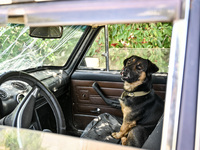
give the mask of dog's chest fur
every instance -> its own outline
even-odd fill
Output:
[[[151,109],[151,107],[154,103],[155,101],[154,96],[154,92],[152,92],[146,95],[137,97],[131,96],[126,96],[120,99],[120,103],[123,114],[124,119],[128,121],[128,122],[133,121],[137,121],[137,124],[146,124],[148,119],[147,120],[149,114],[148,113]]]

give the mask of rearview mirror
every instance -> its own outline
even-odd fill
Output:
[[[50,27],[30,27],[29,34],[31,37],[42,38],[58,38],[62,37],[63,31],[63,27],[61,26],[54,26]]]

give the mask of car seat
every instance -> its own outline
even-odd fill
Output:
[[[122,123],[122,119],[114,116],[107,113],[105,113],[98,116],[89,123],[83,132],[81,136],[81,138],[85,138],[90,139],[107,142],[119,144],[121,143],[120,139],[116,139],[111,136],[112,133],[114,132],[118,132],[120,129]],[[143,145],[142,148],[155,150],[159,150],[160,149],[162,133],[163,117],[163,115],[158,122],[157,125],[147,139]]]

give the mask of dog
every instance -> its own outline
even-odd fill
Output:
[[[159,68],[149,60],[134,55],[124,60],[124,66],[120,73],[124,82],[124,91],[119,99],[123,116],[123,122],[120,128],[120,131],[112,133],[112,136],[117,139],[121,139],[122,145],[125,145],[138,147],[142,147],[142,146],[150,134],[152,132],[163,113],[164,107],[164,101],[158,96],[154,92],[152,88],[152,73],[158,72]]]

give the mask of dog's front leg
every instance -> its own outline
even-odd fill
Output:
[[[112,133],[112,136],[117,139],[119,139],[123,137],[128,134],[129,131],[135,126],[136,126],[136,121],[132,121],[134,122],[123,122],[119,132],[116,132]]]
[[[127,137],[122,137],[121,140],[122,145],[127,145]]]

